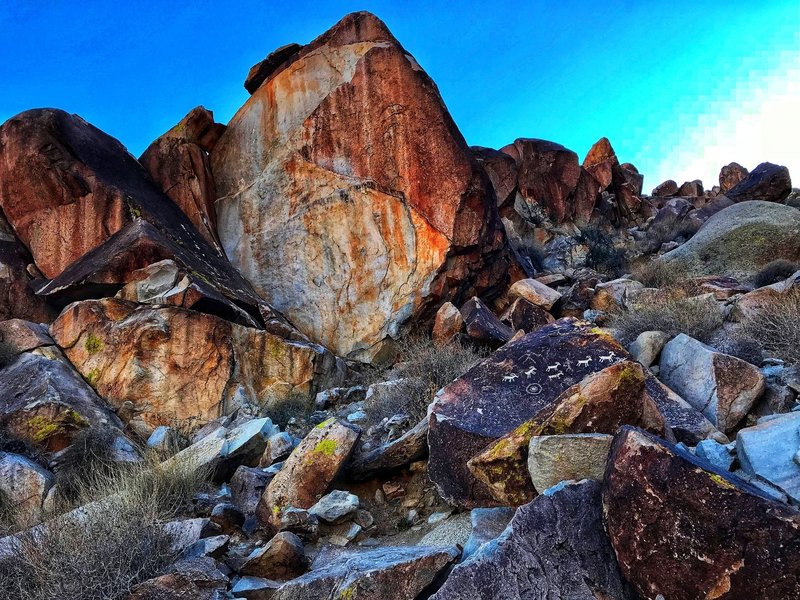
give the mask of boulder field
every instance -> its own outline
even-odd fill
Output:
[[[717,182],[667,180],[644,193],[644,176],[601,137],[584,157],[554,141],[522,136],[499,149],[467,145],[430,76],[375,15],[357,11],[307,44],[287,43],[251,67],[244,82],[249,98],[226,125],[200,105],[152,142],[137,160],[120,143],[79,116],[52,107],[24,111],[0,125],[0,598],[63,575],[47,589],[82,600],[99,561],[108,572],[135,567],[122,586],[100,594],[117,599],[194,598],[207,599],[663,600],[800,598],[800,197],[783,165],[723,165]],[[74,532],[63,567],[37,572],[47,542]],[[119,478],[85,498],[86,479]],[[139,557],[120,565],[117,545]],[[128,520],[132,498],[143,506]]]

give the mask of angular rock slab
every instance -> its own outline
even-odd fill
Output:
[[[433,596],[431,600],[528,600],[544,598],[562,600],[593,600],[597,599],[634,600],[636,596],[623,580],[603,527],[600,484],[593,481],[583,481],[542,496],[519,508],[507,528],[497,539],[484,545],[464,562],[456,566],[440,590]]]
[[[589,479],[600,481],[603,479],[608,453],[612,439],[612,435],[587,433],[547,436],[538,436],[531,438],[528,454],[528,468],[534,487],[539,494],[562,481]]]
[[[515,429],[555,402],[560,394],[586,376],[622,360],[630,360],[628,353],[610,336],[575,319],[563,319],[505,345],[465,374],[438,392],[429,414],[429,474],[444,499],[453,504],[471,508],[496,505],[496,501],[488,488],[474,477],[466,463],[489,444]],[[703,439],[715,431],[705,418],[673,395],[669,395],[653,376],[647,376],[647,391],[670,427],[678,427],[681,433],[680,439]]]
[[[477,164],[443,104],[435,85],[377,17],[363,11],[346,16],[333,28],[277,65],[233,118],[211,156],[219,197],[217,204],[219,234],[227,255],[263,296],[311,339],[332,349],[337,355],[368,361],[379,355],[387,337],[395,336],[406,321],[441,299],[461,300],[505,282],[510,262],[488,177]]]
[[[764,390],[765,378],[758,368],[740,359],[719,352],[684,334],[680,334],[665,345],[661,353],[659,376],[664,382],[704,415],[723,432],[731,431],[747,413]]]
[[[358,439],[359,432],[341,422],[331,418],[315,427],[294,450],[282,467],[266,488],[256,509],[256,514],[262,523],[279,527],[282,512],[291,507],[307,509],[313,506],[323,495],[349,458]]]
[[[384,600],[388,598],[417,598],[421,592],[431,584],[444,569],[458,558],[459,552],[456,548],[412,546],[408,547],[388,547],[360,552],[347,552],[326,561],[324,565],[298,578],[286,583],[272,596],[272,600],[307,600],[311,598],[353,600]]]
[[[780,488],[794,501],[800,503],[800,467],[798,453],[800,449],[800,413],[792,412],[765,421],[755,426],[742,429],[738,432],[736,442],[736,451],[742,470],[750,475],[759,477]]]
[[[51,327],[52,336],[86,380],[117,409],[126,408],[128,420],[140,421],[148,428],[170,423],[172,419],[200,425],[235,409],[240,391],[249,399],[265,404],[268,409],[278,410],[286,402],[296,404],[295,409],[311,409],[318,385],[334,370],[335,358],[319,346],[286,340],[265,331],[243,327],[213,316],[179,308],[139,305],[117,299],[108,298],[74,303],[67,307]]]
[[[688,452],[635,428],[624,427],[616,436],[610,455],[603,488],[603,505],[608,532],[624,577],[646,598],[664,597],[671,600],[722,599],[766,599],[800,597],[800,514],[786,505],[775,502],[747,483],[696,458]]]

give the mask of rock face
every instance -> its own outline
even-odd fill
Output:
[[[800,465],[797,461],[800,448],[800,413],[793,412],[770,419],[753,427],[741,429],[737,436],[736,450],[742,470],[749,475],[760,477],[778,487],[793,501],[800,503]]]
[[[439,299],[459,299],[491,289],[507,277],[506,247],[490,185],[447,112],[433,82],[376,17],[364,12],[351,14],[273,71],[232,119],[211,157],[218,191],[219,234],[227,255],[263,296],[303,332],[339,355],[370,361],[377,355],[387,337],[396,335],[405,322]]]
[[[280,47],[273,51],[263,60],[252,67],[249,72],[244,83],[245,89],[252,95],[262,83],[284,63],[293,59],[293,58],[303,46],[295,43],[291,43]]]
[[[281,513],[290,507],[307,509],[313,506],[327,490],[351,454],[359,436],[358,432],[335,419],[329,419],[313,429],[294,450],[282,468],[268,485],[257,507],[257,516],[262,523],[271,524],[276,528],[280,525]]]
[[[659,260],[688,275],[726,275],[742,281],[750,280],[763,267],[771,261],[781,258],[795,261],[800,259],[800,210],[771,202],[754,201],[735,204],[711,216],[693,237],[678,248],[663,255]]]
[[[608,453],[612,439],[610,434],[579,434],[539,436],[531,438],[528,454],[528,468],[534,488],[539,494],[562,481],[590,479],[602,481]]]
[[[536,598],[559,600],[599,599],[632,600],[637,597],[622,578],[612,549],[604,532],[600,488],[597,482],[585,481],[580,483],[566,486],[547,496],[541,496],[517,510],[509,526],[494,542],[486,544],[462,564],[456,566],[440,590],[433,596],[431,600],[488,600],[496,598],[507,600],[526,600]]]
[[[469,460],[468,467],[472,474],[487,487],[497,502],[508,505],[519,505],[531,500],[536,493],[531,481],[527,463],[529,442],[537,436],[576,433],[598,433],[613,434],[623,424],[639,426],[661,435],[665,434],[665,422],[648,391],[644,369],[638,363],[621,361],[598,372],[589,374],[579,383],[562,392],[552,403],[546,406],[534,417],[492,443]]]
[[[664,382],[704,415],[723,432],[731,431],[747,413],[764,390],[765,378],[758,368],[740,359],[719,352],[684,334],[680,334],[664,346],[661,355],[659,376]]]
[[[0,451],[0,493],[4,496],[3,501],[11,504],[11,515],[3,515],[6,517],[11,516],[13,523],[20,528],[29,527],[41,521],[44,500],[54,481],[54,475],[36,463],[23,456]]]
[[[610,454],[603,491],[603,502],[607,529],[624,577],[646,598],[662,597],[676,600],[753,598],[758,599],[800,597],[800,515],[794,510],[771,500],[738,478],[717,470],[687,452],[634,428],[625,427],[617,434]]]
[[[111,298],[74,303],[69,306],[51,326],[53,338],[88,382],[118,410],[122,409],[130,420],[139,421],[148,429],[177,420],[190,424],[202,424],[229,412],[244,400],[259,402],[277,412],[294,403],[294,408],[312,410],[317,387],[334,371],[334,358],[320,347],[305,343],[288,341],[264,331],[239,326],[213,316],[178,308],[141,305]]]
[[[409,547],[389,547],[358,552],[348,552],[328,559],[318,567],[314,564],[311,572],[285,584],[271,596],[271,600],[307,600],[313,598],[338,598],[349,600],[383,600],[387,598],[417,598],[445,568],[455,561],[459,553],[456,548],[413,546]]]
[[[768,163],[762,163],[742,180],[725,193],[726,197],[735,202],[755,200],[771,202],[781,202],[786,199],[792,190],[791,180],[788,168]]]
[[[47,452],[57,452],[69,446],[75,433],[87,427],[108,428],[121,428],[122,424],[106,404],[78,374],[64,357],[54,348],[21,354],[9,365],[0,371],[0,387],[3,391],[0,401],[0,430],[4,430],[16,438]]]
[[[218,247],[219,243],[216,231],[216,218],[214,206],[216,199],[216,191],[210,168],[208,153],[216,144],[224,129],[223,125],[215,123],[211,112],[201,106],[195,108],[174,127],[154,141],[138,159],[160,188],[185,214],[207,241]]]
[[[724,194],[733,188],[742,181],[749,175],[749,171],[744,167],[735,162],[734,162],[722,167],[719,176],[720,193]]]

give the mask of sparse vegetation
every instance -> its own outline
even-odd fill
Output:
[[[0,489],[0,537],[13,533],[15,520],[15,505],[4,491]]]
[[[711,337],[723,324],[723,316],[715,300],[705,296],[692,296],[681,290],[663,290],[663,294],[648,298],[647,302],[638,303],[629,310],[611,316],[609,326],[616,330],[620,339],[626,344],[632,342],[641,332],[653,330],[663,331],[673,336],[682,333],[704,342],[710,341]]]
[[[763,349],[763,354],[768,357],[778,358],[794,365],[800,365],[800,290],[793,289],[781,296],[780,301],[774,301],[764,306],[745,320],[740,326],[737,332],[736,339],[739,344],[747,343],[757,345]]]
[[[638,263],[632,267],[632,278],[640,282],[650,288],[670,288],[675,286],[684,281],[686,277],[686,273],[671,263],[656,258],[645,262]]]
[[[800,264],[784,259],[779,259],[771,262],[764,267],[754,278],[754,287],[759,288],[783,281],[799,270],[800,270]]]
[[[70,505],[80,501],[82,495],[86,495],[87,490],[96,482],[110,481],[121,475],[122,464],[114,460],[112,455],[113,435],[107,430],[90,427],[77,431],[72,439],[72,443],[64,452],[59,462],[56,472],[56,485],[59,503],[63,505]]]
[[[4,560],[0,566],[0,587],[8,597],[24,600],[87,600],[124,598],[136,584],[156,576],[177,558],[170,536],[164,531],[163,524],[187,512],[193,495],[204,486],[207,474],[188,466],[179,466],[169,469],[160,466],[153,459],[127,465],[125,469],[88,469],[89,462],[72,471],[79,475],[79,481],[72,484],[73,504],[83,506],[80,512],[67,513],[50,521],[43,531],[23,534],[12,558]],[[85,444],[94,450],[94,441]]]
[[[626,264],[625,252],[615,246],[613,238],[596,228],[585,228],[578,237],[579,242],[586,245],[588,249],[585,265],[598,272],[614,277],[620,276],[624,271]]]

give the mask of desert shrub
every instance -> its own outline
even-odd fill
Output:
[[[761,347],[765,356],[781,359],[791,364],[800,365],[800,290],[792,289],[781,297],[781,301],[774,301],[764,306],[741,323],[736,334],[739,343],[754,343]]]
[[[624,270],[626,265],[625,251],[615,247],[613,238],[596,228],[585,228],[577,238],[578,242],[587,246],[587,253],[585,262],[586,266],[598,272],[615,277],[620,276]]]
[[[15,518],[16,508],[13,502],[3,490],[0,490],[0,537],[1,537],[11,534],[15,529]]]
[[[637,263],[632,270],[632,278],[651,288],[672,288],[683,282],[686,278],[685,271],[671,263],[657,258],[643,262]]]
[[[800,269],[798,263],[783,259],[779,259],[771,262],[761,269],[754,279],[754,287],[759,288],[783,281]]]
[[[109,430],[90,427],[78,431],[72,438],[72,442],[60,458],[56,473],[56,487],[60,504],[70,505],[80,500],[82,495],[87,495],[88,487],[96,483],[114,479],[125,468],[129,466],[118,462],[113,459],[114,434]]]
[[[488,353],[462,343],[456,340],[441,347],[434,346],[430,337],[420,334],[411,334],[399,342],[399,358],[401,362],[397,372],[405,381],[397,395],[403,397],[402,409],[411,416],[412,426],[426,415],[428,407],[437,391],[465,373]],[[373,407],[379,417],[388,417],[400,411],[398,405],[394,405],[383,407]],[[376,382],[386,380],[385,372],[382,377],[376,373]],[[378,414],[382,409],[385,414]]]
[[[0,563],[0,588],[10,597],[22,600],[93,600],[101,598],[112,600],[126,597],[136,584],[156,576],[177,558],[171,539],[162,527],[164,523],[187,511],[192,497],[203,485],[206,475],[205,471],[179,466],[168,469],[144,460],[122,471],[98,473],[93,477],[84,478],[77,490],[82,509],[53,519],[42,529],[22,535],[12,557]]]
[[[651,298],[645,303],[637,304],[627,310],[610,316],[609,326],[615,330],[620,340],[626,344],[631,343],[641,332],[653,330],[664,331],[672,336],[683,333],[706,343],[723,324],[723,316],[715,299],[703,296],[693,297],[678,290],[666,292],[659,296]]]

